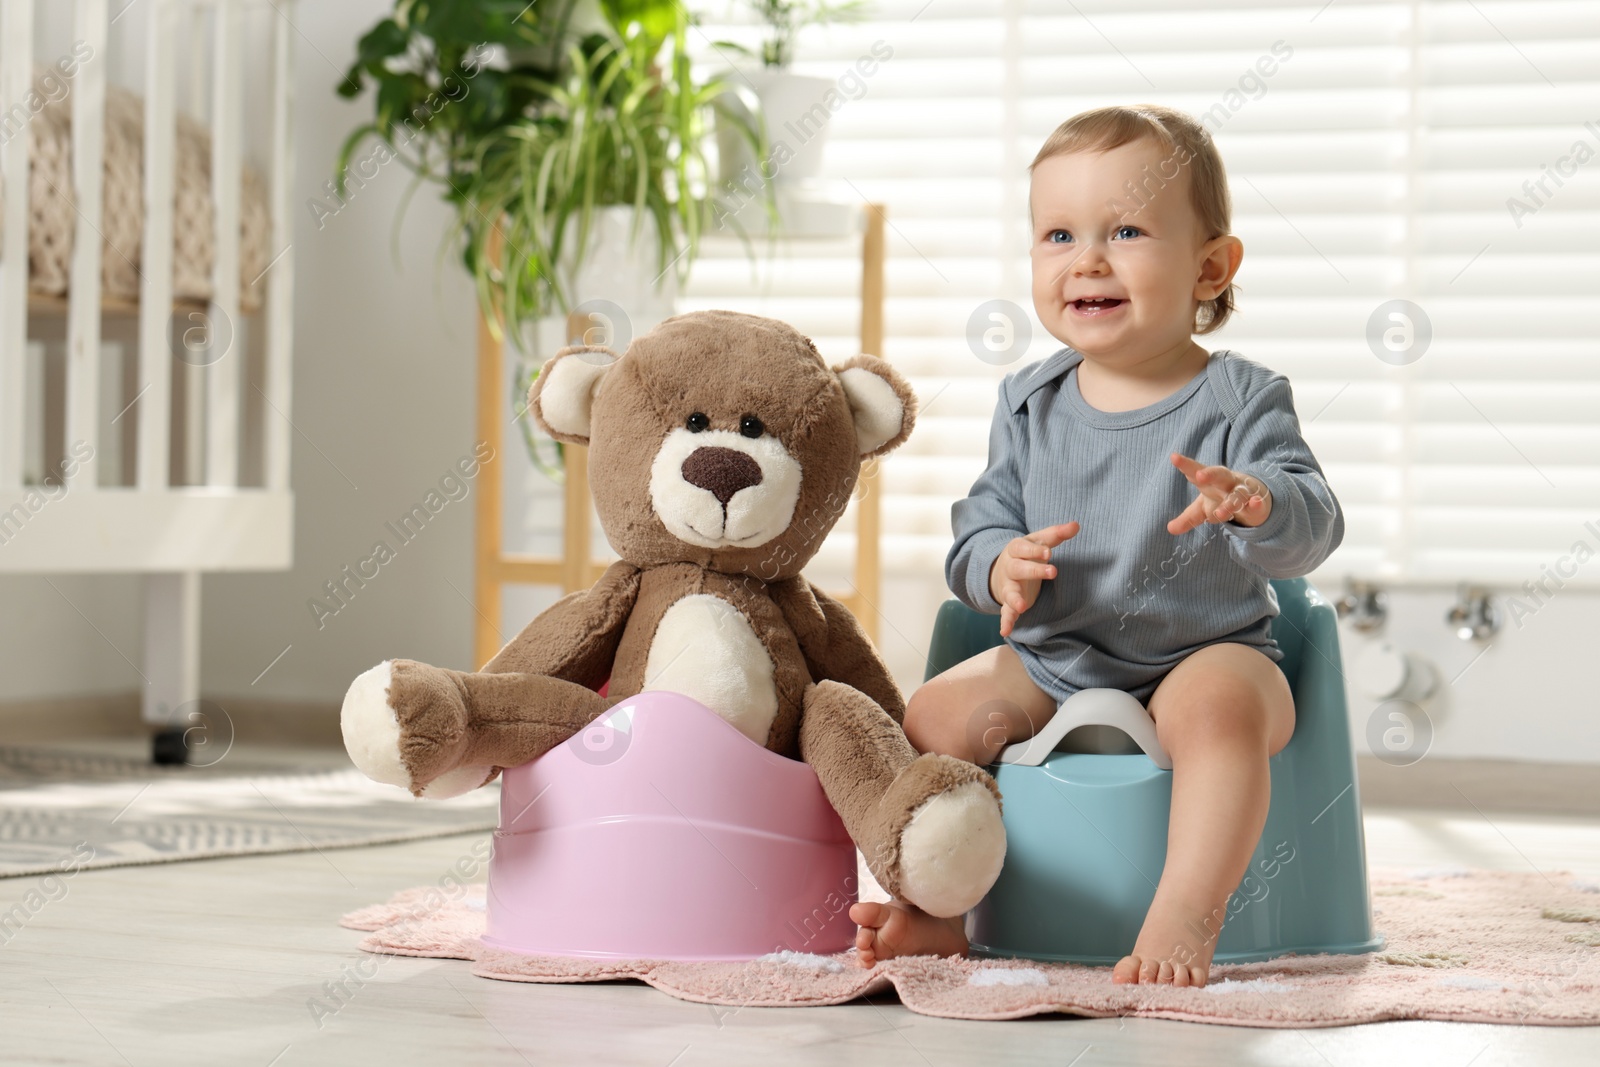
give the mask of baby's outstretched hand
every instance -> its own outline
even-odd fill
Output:
[[[1260,479],[1219,465],[1205,466],[1193,459],[1174,452],[1170,460],[1200,492],[1182,513],[1170,521],[1167,528],[1175,536],[1207,523],[1221,523],[1235,520],[1245,526],[1259,526],[1267,520],[1272,506],[1270,491]]]
[[[1002,637],[1009,635],[1017,619],[1037,600],[1042,580],[1056,577],[1056,568],[1048,562],[1051,550],[1077,534],[1080,528],[1077,521],[1045,528],[1012,540],[997,558],[991,569],[989,582],[991,595],[1002,606],[1000,632]]]

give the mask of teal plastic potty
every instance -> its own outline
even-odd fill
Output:
[[[1148,713],[1135,698],[1114,689],[1091,689],[1072,695],[1036,739],[1008,746],[989,769],[1001,789],[1007,849],[1003,870],[987,896],[965,917],[972,954],[1111,965],[1131,951],[1164,867],[1172,774]],[[1214,962],[1250,962],[1287,954],[1358,953],[1380,950],[1385,940],[1373,930],[1355,764],[1342,676],[1336,612],[1304,578],[1272,581],[1281,612],[1271,630],[1285,656],[1279,664],[1294,693],[1297,716],[1293,738],[1271,761],[1270,813],[1248,870],[1227,905]],[[931,641],[927,677],[1001,643],[998,617],[978,614],[953,599],[940,607]],[[1214,923],[1193,932],[1197,944],[1217,935]]]

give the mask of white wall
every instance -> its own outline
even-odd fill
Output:
[[[433,266],[447,214],[429,188],[417,192],[399,235],[400,263],[390,255],[391,228],[409,175],[393,163],[320,230],[306,204],[330,174],[333,155],[345,132],[370,115],[369,103],[346,103],[332,91],[359,35],[391,6],[384,0],[345,0],[295,9],[297,90],[296,293],[293,478],[297,498],[295,568],[282,574],[208,576],[204,582],[203,686],[208,696],[335,702],[353,676],[383,657],[404,656],[459,668],[470,667],[472,497],[448,504],[415,541],[401,546],[383,525],[416,504],[450,466],[473,449],[474,303],[466,278],[454,260]],[[1452,685],[1448,684],[1479,650],[1456,640],[1442,620],[1454,597],[1446,591],[1392,592],[1387,639],[1420,652],[1439,664],[1443,695],[1428,708],[1437,732],[1431,756],[1600,761],[1600,733],[1594,726],[1600,688],[1600,594],[1564,591],[1520,627],[1509,621],[1491,649]],[[137,578],[0,576],[0,702],[124,692],[139,688],[140,614]],[[938,574],[889,577],[882,646],[903,687],[917,685],[934,610],[947,595]],[[306,602],[382,538],[398,548],[396,558],[319,629]],[[553,595],[531,590],[507,596],[506,628],[514,629]],[[1352,695],[1353,728],[1361,739],[1373,702]],[[1346,660],[1363,636],[1345,631]]]

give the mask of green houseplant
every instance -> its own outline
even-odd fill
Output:
[[[503,321],[514,344],[526,352],[525,325],[574,306],[573,280],[588,253],[597,213],[611,206],[632,207],[632,238],[648,226],[657,254],[657,281],[671,269],[686,278],[717,196],[705,154],[715,113],[755,152],[765,150],[759,122],[719,106],[731,87],[725,75],[696,78],[686,48],[690,15],[678,0],[398,0],[392,13],[360,38],[356,58],[337,91],[350,98],[375,83],[375,116],[349,134],[336,161],[335,189],[342,198],[356,152],[372,138],[416,176],[412,187],[431,181],[455,212],[440,253],[454,246],[475,283],[480,304],[491,325]],[[523,423],[531,457],[546,472],[559,477],[559,444],[535,440]]]

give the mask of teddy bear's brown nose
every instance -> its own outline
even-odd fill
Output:
[[[681,470],[683,477],[691,484],[710,491],[725,508],[732,496],[742,489],[760,484],[762,480],[762,472],[758,463],[744,452],[722,447],[699,447],[684,460]]]

